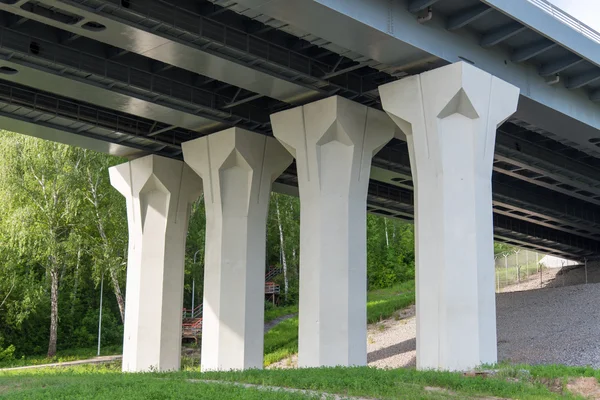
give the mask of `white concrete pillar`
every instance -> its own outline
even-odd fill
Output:
[[[264,310],[264,289],[266,238],[266,223],[272,183],[292,161],[291,155],[273,138],[236,128],[233,128],[184,143],[182,147],[185,161],[203,178],[206,214],[206,240],[201,364],[202,370],[238,370],[263,367]]]
[[[415,210],[417,353],[417,369],[465,370],[484,363],[494,363],[497,359],[491,188],[491,178],[496,128],[516,111],[519,89],[466,63],[461,62],[384,85],[379,88],[384,109],[405,134],[409,150],[415,190]]]
[[[335,96],[300,107],[278,113],[271,116],[274,135],[296,158],[301,207],[300,260],[299,357],[298,365],[302,367],[366,365],[366,201],[372,156],[392,138],[395,126],[383,112]]]
[[[129,240],[122,370],[129,372],[180,370],[180,360],[185,244],[190,205],[201,193],[201,179],[181,161],[151,155],[109,168],[111,184],[126,198],[128,218]]]

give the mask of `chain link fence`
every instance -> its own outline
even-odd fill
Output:
[[[537,252],[521,249],[517,249],[510,252],[496,255],[495,260],[495,269],[496,291],[499,292],[503,291],[506,287],[519,286],[523,283],[527,282],[529,287],[534,276],[540,276],[540,287],[543,287],[544,273],[545,267],[540,264],[540,260],[544,257],[544,254]]]
[[[495,255],[495,276],[496,292],[507,292],[574,285],[600,282],[600,262],[596,261],[592,262],[587,261],[581,264],[555,257],[547,256],[542,253],[521,249],[515,249],[514,251]]]

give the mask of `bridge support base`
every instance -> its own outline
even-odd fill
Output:
[[[206,241],[201,364],[202,370],[238,370],[263,367],[265,257],[266,223],[272,183],[292,161],[291,155],[274,139],[237,128],[233,128],[184,143],[183,147],[184,161],[203,178],[206,213]]]
[[[465,370],[484,363],[494,363],[497,359],[491,183],[496,128],[516,110],[519,92],[517,88],[470,65],[461,62],[381,86],[380,92],[384,109],[407,137],[415,194],[417,317],[417,369]]]
[[[384,113],[339,97],[332,97],[306,105],[271,115],[274,135],[296,158],[301,208],[299,336],[299,367],[366,365],[366,201],[372,156],[393,137],[394,126]]]
[[[122,368],[124,372],[131,372],[180,370],[180,357],[185,244],[189,214],[189,204],[199,196],[201,189],[201,182],[197,175],[181,161],[151,155],[113,167],[109,169],[111,183],[126,199],[128,216],[129,240],[124,338]]]

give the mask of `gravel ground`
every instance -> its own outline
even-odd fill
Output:
[[[589,284],[503,293],[497,294],[497,308],[498,354],[499,360],[506,360],[516,363],[541,364],[561,364],[579,366],[589,365],[600,369],[600,345],[597,338],[600,327],[600,284]],[[415,365],[416,345],[416,324],[414,316],[414,306],[397,313],[394,317],[368,326],[368,365],[385,368],[410,367]],[[296,366],[296,356],[273,364],[271,368],[292,368]]]
[[[600,368],[600,347],[597,336],[600,329],[600,284],[589,284],[501,294],[497,296],[497,300],[499,359],[518,363],[541,364],[589,365]]]

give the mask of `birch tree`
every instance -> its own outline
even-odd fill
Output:
[[[15,134],[5,133],[0,148],[2,155],[0,163],[3,205],[12,211],[7,219],[10,235],[21,250],[28,249],[28,255],[44,268],[50,284],[50,329],[47,355],[51,358],[56,353],[59,312],[58,300],[61,272],[68,268],[66,250],[78,216],[78,207],[81,202],[81,194],[75,183],[81,157],[81,153],[67,146]]]
[[[120,314],[121,322],[124,322],[125,304],[119,277],[125,273],[125,262],[126,256],[121,249],[127,248],[127,232],[125,208],[117,206],[124,202],[120,195],[110,184],[108,173],[108,168],[122,160],[87,150],[81,150],[84,158],[84,162],[79,176],[89,211],[90,218],[89,222],[93,222],[93,226],[97,232],[97,242],[93,249],[96,266],[96,275],[100,276],[104,271],[108,273]]]

